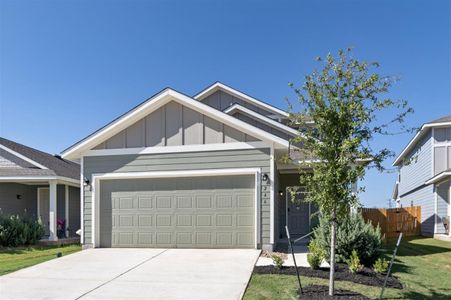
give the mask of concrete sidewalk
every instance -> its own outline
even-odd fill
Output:
[[[188,249],[90,249],[50,261],[0,277],[0,299],[120,299],[241,299],[253,270],[254,265],[260,254],[259,250]]]

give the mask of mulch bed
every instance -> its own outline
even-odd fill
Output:
[[[334,296],[332,297],[328,295],[328,287],[319,285],[310,285],[303,288],[303,294],[300,295],[299,299],[307,299],[311,300],[320,299],[345,299],[362,300],[371,299],[363,295],[352,291],[337,289],[335,289]]]
[[[351,273],[347,265],[343,264],[337,264],[335,271],[335,279],[337,280],[348,281],[370,286],[382,287],[384,282],[385,276],[375,272],[371,269],[365,267],[362,271],[356,274]],[[258,266],[254,267],[254,273],[259,274],[273,274],[296,275],[296,271],[294,266],[290,267],[285,266],[279,269],[272,265],[266,266]],[[329,278],[329,268],[321,268],[316,270],[306,267],[297,267],[301,276],[322,278],[327,279]],[[391,288],[402,289],[403,287],[400,281],[396,277],[390,276],[387,282],[387,287]]]

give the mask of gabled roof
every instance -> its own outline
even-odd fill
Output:
[[[409,143],[403,150],[395,160],[392,165],[395,166],[399,165],[408,153],[415,147],[417,143],[426,133],[429,129],[434,128],[440,127],[451,126],[451,115],[446,116],[427,123],[423,124],[421,128],[420,129]]]
[[[264,102],[235,89],[220,82],[215,82],[194,96],[193,98],[197,100],[201,101],[210,95],[220,90],[230,94],[244,101],[271,112],[284,118],[287,118],[289,115],[289,113],[285,111]]]
[[[114,120],[105,126],[68,148],[62,152],[62,157],[66,159],[76,159],[80,157],[82,153],[89,150],[128,127],[169,102],[175,101],[194,110],[217,120],[234,128],[267,142],[273,143],[276,148],[288,148],[288,141],[285,140],[226,114],[170,88],[166,88],[124,114]]]
[[[289,134],[295,136],[299,134],[297,130],[290,127],[265,116],[258,113],[254,111],[239,104],[233,104],[233,105],[225,109],[224,112],[231,115],[237,111],[260,121],[265,124]]]
[[[15,156],[19,160],[26,161],[29,165],[22,168],[5,168],[0,171],[0,176],[58,176],[64,177],[77,180],[79,179],[80,166],[76,163],[60,158],[62,157],[55,156],[10,140],[0,137],[0,149],[9,153],[9,155]]]

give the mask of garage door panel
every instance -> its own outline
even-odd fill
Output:
[[[253,248],[255,244],[255,225],[254,180],[253,176],[199,177],[194,178],[114,180],[102,182],[100,190],[101,197],[100,210],[100,243],[102,247],[172,247],[195,248]]]
[[[172,238],[172,232],[157,232],[156,235],[156,239],[155,243],[158,245],[163,246],[171,246],[173,245]]]
[[[176,208],[181,209],[192,209],[193,207],[193,197],[191,196],[176,196]]]
[[[211,195],[199,195],[201,196],[196,196],[196,208],[199,209],[209,209],[213,208],[212,197]]]
[[[154,226],[152,220],[153,222],[153,215],[149,214],[144,214],[146,215],[138,215],[138,227],[142,228],[145,227],[152,227]]]
[[[172,207],[172,198],[170,195],[166,195],[164,196],[156,196],[156,209],[171,209]]]
[[[153,199],[152,197],[144,196],[138,196],[138,209],[142,210],[147,209],[152,209],[153,207]]]
[[[161,214],[156,216],[156,227],[167,227],[172,226],[172,217],[174,216],[165,214]]]
[[[149,246],[153,244],[153,232],[149,232],[141,231],[137,233],[137,243],[142,246]]]
[[[205,226],[208,227],[213,225],[212,220],[212,216],[210,215],[197,215],[196,217],[197,221],[196,226],[197,224],[197,227]]]

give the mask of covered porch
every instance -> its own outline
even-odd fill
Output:
[[[0,177],[0,188],[1,186],[0,205],[1,213],[6,214],[26,215],[40,221],[44,228],[45,232],[41,242],[57,242],[59,244],[69,240],[73,243],[76,238],[79,242],[79,237],[76,233],[80,226],[80,205],[79,182],[70,178],[46,177],[20,177],[12,178]]]

